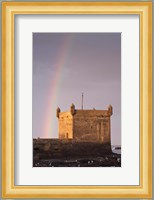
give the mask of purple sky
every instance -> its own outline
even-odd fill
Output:
[[[33,33],[33,112],[32,124],[33,126],[33,138],[41,137],[42,138],[46,137],[51,138],[58,137],[58,121],[56,117],[56,109],[59,105],[61,111],[66,111],[70,109],[70,105],[74,102],[76,109],[81,109],[81,101],[82,91],[84,94],[84,109],[100,109],[105,110],[110,103],[113,107],[113,115],[111,118],[111,138],[112,144],[121,144],[121,33]]]

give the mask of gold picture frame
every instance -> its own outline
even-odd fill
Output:
[[[151,198],[152,196],[152,2],[2,2],[2,197],[5,198]],[[124,14],[133,15],[131,14],[139,15],[140,19],[140,185],[138,186],[69,186],[18,186],[14,184],[15,171],[14,168],[14,17],[19,14],[95,14]]]

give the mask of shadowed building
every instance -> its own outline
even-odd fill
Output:
[[[76,141],[95,142],[99,142],[109,144],[111,143],[110,134],[110,118],[113,112],[113,109],[111,105],[109,106],[107,110],[94,110],[96,109],[91,110],[75,109],[75,105],[73,103],[70,108],[70,111],[65,112],[61,112],[60,108],[57,108],[57,112],[59,133],[59,139],[72,139]]]

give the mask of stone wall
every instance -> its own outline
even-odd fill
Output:
[[[60,159],[78,158],[78,157],[82,158],[93,157],[97,157],[105,155],[111,153],[111,148],[110,144],[103,144],[99,142],[77,142],[76,140],[68,139],[59,140],[61,139],[33,139],[33,155],[34,159],[57,159],[62,158]]]
[[[78,141],[89,141],[93,142],[98,141],[105,143],[110,143],[110,116],[108,113],[108,111],[92,110],[76,110],[76,112],[74,116],[73,117],[73,139],[75,139]]]
[[[59,130],[58,129],[59,135],[59,139],[69,139],[73,138],[73,117],[70,112],[63,112],[59,113],[59,124],[58,128]]]

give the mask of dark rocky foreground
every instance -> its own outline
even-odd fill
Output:
[[[121,167],[121,155],[112,152],[110,144],[95,143],[89,142],[78,142],[71,140],[66,140],[46,139],[42,139],[36,140],[37,139],[33,140],[33,167]]]
[[[110,154],[112,155],[107,155],[103,157],[95,157],[97,158],[92,157],[86,158],[66,159],[56,159],[42,160],[44,159],[38,160],[34,160],[33,165],[33,167],[121,167],[121,155],[117,154]]]

